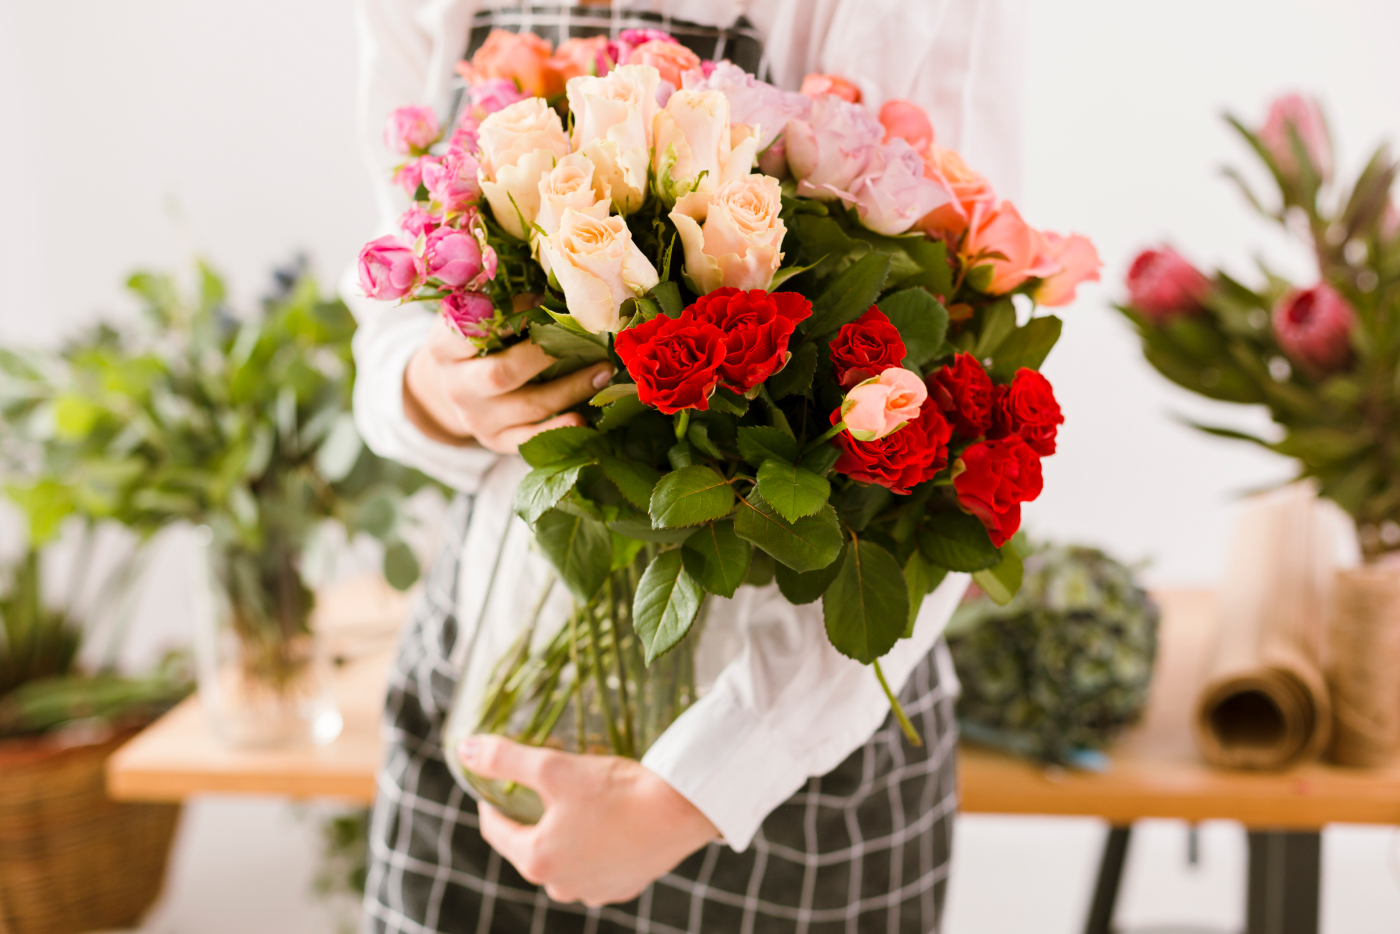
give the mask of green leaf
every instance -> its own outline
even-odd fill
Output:
[[[639,416],[649,411],[649,407],[635,395],[622,398],[606,407],[597,423],[598,430],[609,431],[626,426]]]
[[[749,407],[749,400],[738,394],[721,386],[716,388],[709,400],[709,410],[713,412],[741,416],[747,412]]]
[[[773,459],[796,463],[801,453],[796,440],[790,434],[769,426],[746,426],[738,429],[738,446],[741,456],[754,467],[759,467],[766,461]]]
[[[1021,586],[1023,574],[1023,564],[1020,556],[1013,544],[1008,543],[1001,548],[1001,561],[993,567],[973,572],[973,581],[997,604],[1003,606],[1010,602]]]
[[[1038,370],[1061,335],[1062,323],[1060,319],[1052,315],[1031,319],[1026,325],[1015,330],[1003,341],[994,354],[992,375],[999,380],[1009,381],[1020,368]]]
[[[827,442],[808,452],[801,458],[800,466],[820,476],[826,477],[841,455],[841,451],[833,444]]]
[[[835,512],[828,503],[817,514],[789,523],[755,490],[745,499],[740,500],[735,519],[735,532],[762,549],[778,561],[799,572],[813,571],[828,566],[841,551],[842,536]]]
[[[823,595],[842,566],[842,556],[847,546],[843,546],[843,551],[828,566],[816,570],[802,573],[793,570],[782,564],[776,564],[775,575],[780,591],[787,600],[795,605],[801,605],[813,602]]]
[[[818,355],[816,343],[807,343],[801,345],[792,353],[785,366],[766,381],[766,385],[772,398],[776,400],[790,395],[804,393],[811,387],[816,368]]]
[[[787,521],[792,522],[815,513],[827,503],[831,490],[827,479],[781,460],[769,459],[760,466],[757,473],[757,487],[763,498]]]
[[[909,612],[908,594],[902,570],[890,552],[867,540],[861,540],[846,549],[841,566],[823,597],[823,611],[829,640],[838,651],[864,664],[870,664],[888,652],[903,635]]]
[[[404,591],[408,589],[417,581],[420,574],[420,565],[411,548],[401,540],[395,540],[386,547],[383,560],[383,571],[386,581],[397,590]]]
[[[632,460],[609,455],[602,455],[598,462],[605,475],[615,484],[626,499],[638,508],[648,509],[655,486],[661,475],[658,471],[644,464]]]
[[[890,268],[890,257],[885,253],[871,252],[832,279],[821,294],[813,303],[813,314],[805,323],[805,329],[809,337],[821,337],[854,320],[874,304],[883,287]]]
[[[1015,307],[1009,298],[1004,298],[989,306],[982,314],[982,329],[972,354],[980,361],[994,355],[1004,341],[1016,327],[1016,318]]]
[[[575,457],[534,469],[524,477],[517,488],[513,509],[529,524],[533,524],[546,512],[554,508],[559,502],[576,484],[581,468],[593,460],[586,457]]]
[[[708,429],[705,424],[697,421],[692,421],[687,430],[686,438],[692,446],[707,456],[719,460],[724,460],[724,455],[709,437]]]
[[[529,465],[536,468],[563,461],[585,456],[591,461],[590,451],[601,441],[601,435],[593,429],[579,426],[567,426],[549,430],[536,435],[520,445],[519,452]]]
[[[325,480],[333,484],[339,482],[350,474],[363,449],[363,444],[350,413],[342,412],[336,418],[329,434],[316,451],[315,462],[317,471]]]
[[[557,324],[533,324],[529,330],[530,339],[553,357],[561,361],[570,358],[576,358],[580,361],[588,363],[601,361],[609,358],[605,341],[595,335],[579,333]]]
[[[672,550],[660,554],[650,562],[639,583],[634,602],[634,628],[645,649],[645,663],[649,665],[664,655],[684,638],[690,628],[704,598],[704,590],[685,572],[680,551]]]
[[[666,456],[669,463],[673,470],[679,470],[694,465],[697,459],[694,447],[687,441],[679,441],[667,449]]]
[[[641,540],[629,537],[610,530],[613,544],[613,555],[611,565],[611,570],[620,570],[629,567],[646,543]]]
[[[635,398],[638,394],[638,386],[634,383],[618,383],[606,387],[590,399],[590,405],[597,407],[602,407],[626,398]]]
[[[727,598],[732,596],[748,575],[752,554],[752,545],[737,536],[732,521],[720,521],[703,526],[687,539],[681,551],[684,566],[688,574],[708,591]]]
[[[824,261],[826,257],[822,256],[814,262],[804,266],[791,266],[777,270],[773,276],[767,288],[770,293],[778,291],[781,285],[791,278],[813,268]]]
[[[678,284],[673,280],[667,280],[660,283],[648,293],[656,302],[662,313],[671,318],[677,318],[683,310],[683,306]]]
[[[932,564],[956,571],[977,571],[994,567],[1001,559],[982,522],[974,516],[952,511],[938,513],[930,517],[919,533],[920,548]]]
[[[607,526],[588,516],[554,509],[542,515],[534,525],[536,540],[573,594],[582,603],[587,603],[599,592],[610,570],[613,553],[612,540]]]
[[[650,501],[650,511],[655,528],[675,528],[696,525],[726,516],[733,507],[735,498],[732,487],[722,476],[709,467],[701,465],[690,465],[665,475],[657,483]]]
[[[840,496],[837,504],[838,512],[842,519],[858,532],[862,532],[871,520],[888,506],[893,499],[893,495],[887,488],[873,484],[852,483]]]
[[[102,414],[102,407],[78,395],[66,394],[56,399],[52,408],[57,437],[67,440],[78,440],[84,438],[91,431]]]
[[[905,563],[904,572],[909,602],[909,611],[904,633],[905,639],[913,635],[914,627],[923,599],[941,583],[948,573],[947,569],[930,564],[916,548]]]
[[[948,324],[948,314],[944,306],[923,288],[911,288],[888,295],[878,304],[880,309],[899,331],[907,352],[904,362],[906,366],[921,368],[936,357],[945,340]]]
[[[919,268],[919,272],[899,280],[895,283],[902,287],[922,287],[935,296],[950,297],[953,293],[952,270],[947,261],[946,244],[942,241],[921,236],[897,237],[901,248]]]
[[[662,544],[680,544],[695,532],[692,528],[670,529],[653,529],[649,517],[624,517],[608,522],[608,527],[621,535],[647,542]]]

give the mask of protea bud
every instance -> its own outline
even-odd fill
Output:
[[[1162,324],[1177,316],[1198,313],[1210,288],[1210,282],[1202,273],[1169,246],[1163,246],[1157,249],[1144,250],[1133,261],[1125,278],[1132,306],[1155,323]]]
[[[1343,297],[1324,282],[1304,290],[1295,290],[1286,295],[1273,312],[1272,320],[1275,337],[1286,355],[1312,377],[1319,378],[1345,369],[1351,363],[1352,351],[1350,336],[1356,320],[1355,312]]]
[[[1320,181],[1330,181],[1333,168],[1331,143],[1319,104],[1315,99],[1294,93],[1281,96],[1272,102],[1264,125],[1257,134],[1285,178],[1295,180],[1300,175],[1295,152],[1288,130],[1290,124],[1297,135]]]

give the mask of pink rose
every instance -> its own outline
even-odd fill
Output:
[[[610,69],[612,64],[608,57],[609,38],[602,35],[588,38],[571,38],[562,43],[548,62],[548,67],[556,74],[559,85],[565,85],[570,78],[588,75],[604,76]]]
[[[890,100],[883,104],[879,113],[879,120],[886,130],[886,142],[893,138],[903,138],[918,152],[924,152],[934,141],[934,129],[925,111],[917,105],[904,100]]]
[[[884,137],[884,127],[862,106],[828,95],[813,100],[809,118],[789,121],[785,135],[789,166],[794,177],[799,178],[798,194],[828,201],[838,197],[850,200],[849,187],[862,172]]]
[[[442,219],[431,212],[421,202],[414,202],[400,217],[398,223],[400,228],[410,237],[414,239],[421,235],[426,234],[441,226]]]
[[[899,367],[891,367],[851,388],[842,403],[840,411],[847,430],[855,440],[866,442],[880,440],[918,417],[928,393],[925,383],[917,374]]]
[[[1280,346],[1289,358],[1315,379],[1345,370],[1351,362],[1353,353],[1350,335],[1356,323],[1356,315],[1349,303],[1331,286],[1321,283],[1308,289],[1293,291],[1286,295],[1274,310],[1272,320],[1274,334]]]
[[[499,111],[512,104],[532,96],[519,89],[513,80],[505,78],[496,78],[483,81],[471,87],[469,92],[474,110],[479,110],[483,116]]]
[[[1333,167],[1331,143],[1320,106],[1316,100],[1295,93],[1282,96],[1272,102],[1264,126],[1256,133],[1285,178],[1296,179],[1299,171],[1288,129],[1290,125],[1299,138],[1317,176],[1322,181],[1330,180]]]
[[[765,149],[760,152],[757,162],[758,172],[773,177],[781,181],[790,177],[787,159],[786,140],[780,135]]]
[[[422,182],[433,200],[449,213],[460,213],[477,201],[481,191],[478,179],[479,166],[477,160],[465,152],[451,152],[440,160],[424,164],[422,172]]]
[[[1050,275],[1036,288],[1035,299],[1039,304],[1052,307],[1068,305],[1075,300],[1077,285],[1087,281],[1099,281],[1102,264],[1094,246],[1088,238],[1077,234],[1066,236],[1046,231],[1043,235],[1045,240],[1047,257],[1059,265],[1059,271]]]
[[[683,74],[700,69],[700,60],[694,52],[669,37],[665,40],[652,40],[635,47],[629,54],[625,64],[636,65],[648,65],[657,69],[662,81],[670,83],[672,92],[681,87]]]
[[[1047,256],[1045,240],[1041,234],[1023,221],[1015,207],[1008,201],[1003,201],[998,207],[989,209],[980,204],[975,211],[961,251],[973,266],[991,265],[992,278],[985,291],[994,295],[1007,294],[1030,278],[1047,276],[1057,271],[1060,266]],[[1001,254],[1002,258],[984,259],[988,254]]]
[[[427,276],[436,279],[451,288],[459,288],[477,277],[482,272],[482,256],[480,247],[475,238],[468,232],[446,227],[436,229],[427,235],[423,255],[423,261]]]
[[[873,152],[864,172],[851,186],[861,223],[867,228],[889,236],[902,234],[935,208],[950,201],[952,195],[938,182],[925,177],[922,156],[903,139],[895,137]]]
[[[617,39],[607,43],[606,54],[613,66],[627,63],[632,51],[639,46],[651,42],[667,42],[679,45],[679,41],[664,31],[651,29],[627,29],[620,32]],[[599,72],[600,76],[606,72]]]
[[[411,159],[396,168],[392,177],[392,182],[400,186],[410,197],[414,196],[421,183],[424,161],[432,161],[433,157],[425,156]]]
[[[470,291],[456,291],[445,296],[440,303],[441,312],[451,326],[464,337],[479,337],[486,334],[486,328],[482,326],[482,322],[490,320],[495,314],[495,308],[489,297],[483,293]]]
[[[1143,250],[1133,261],[1126,276],[1130,304],[1147,318],[1160,325],[1177,316],[1193,314],[1201,310],[1202,303],[1210,290],[1210,281],[1168,245],[1158,249]]]
[[[683,90],[721,90],[729,100],[731,124],[743,124],[757,129],[759,151],[766,151],[781,145],[781,134],[790,121],[807,118],[812,103],[807,97],[799,93],[785,91],[761,81],[728,61],[713,63],[712,71],[702,78],[693,72],[683,75]],[[776,174],[765,169],[765,174]]]
[[[418,262],[411,249],[394,236],[390,235],[371,241],[360,252],[358,265],[359,279],[362,290],[370,298],[385,300],[398,299],[412,292],[417,284],[419,276]]]
[[[412,106],[395,109],[390,115],[385,131],[385,143],[392,151],[405,155],[421,155],[438,140],[441,133],[436,115],[430,107]]]
[[[799,92],[814,99],[824,96],[834,96],[850,103],[859,103],[862,98],[859,88],[847,80],[838,76],[815,73],[810,73],[805,76]]]

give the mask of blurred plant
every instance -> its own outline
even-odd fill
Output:
[[[961,729],[971,739],[999,746],[1023,755],[1057,763],[1088,764],[1093,760],[1087,751],[1100,749],[1139,715],[1145,706],[1156,653],[1159,610],[1135,580],[1131,569],[1093,548],[1055,545],[1027,558],[1023,586],[1005,607],[982,595],[966,600],[951,620],[946,636],[963,689],[957,707]]]
[[[320,826],[322,840],[320,864],[313,882],[314,891],[324,898],[348,895],[357,905],[363,897],[368,873],[368,838],[371,813],[368,808],[360,808],[329,816],[323,819]]]
[[[1257,211],[1308,245],[1316,260],[1319,282],[1300,289],[1259,262],[1261,285],[1254,289],[1218,270],[1208,278],[1168,247],[1145,251],[1133,262],[1127,277],[1128,302],[1120,309],[1138,329],[1146,358],[1159,372],[1181,386],[1216,400],[1267,406],[1283,437],[1275,442],[1230,428],[1194,425],[1209,434],[1248,441],[1298,460],[1298,478],[1315,477],[1321,494],[1335,501],[1356,520],[1363,551],[1369,561],[1400,546],[1400,218],[1389,194],[1399,167],[1386,146],[1380,146],[1350,188],[1334,180],[1332,143],[1318,103],[1297,94],[1276,99],[1264,124],[1253,131],[1233,117],[1226,117],[1264,164],[1279,193],[1276,201],[1259,197],[1237,171],[1225,171]]]

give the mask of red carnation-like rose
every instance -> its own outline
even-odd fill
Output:
[[[843,430],[833,440],[842,451],[834,470],[859,482],[881,485],[900,495],[908,495],[914,486],[930,480],[947,465],[947,446],[953,430],[933,403],[926,400],[917,419],[877,441],[860,442]],[[831,423],[835,424],[842,418],[839,408],[831,414]]]
[[[971,353],[959,353],[954,356],[953,362],[937,370],[928,377],[927,382],[931,397],[952,423],[955,433],[970,440],[984,435],[991,424],[991,410],[993,399],[993,384],[982,366]]]
[[[990,437],[1020,436],[1037,455],[1044,457],[1055,454],[1057,429],[1064,419],[1050,383],[1037,371],[1021,367],[1009,386],[995,386]]]
[[[720,380],[725,354],[724,334],[715,326],[684,316],[674,319],[664,315],[659,315],[649,321],[618,333],[615,339],[615,349],[637,386],[640,400],[665,414],[672,414],[683,409],[707,410],[709,397]]]
[[[884,370],[901,364],[908,353],[898,330],[877,307],[872,306],[854,321],[843,326],[830,344],[830,360],[834,366],[835,378],[844,391],[857,384],[875,376]]]
[[[797,324],[811,315],[811,303],[797,292],[769,293],[761,289],[744,291],[731,287],[723,287],[707,293],[686,309],[681,315],[719,328],[724,336],[726,355],[721,371],[724,383],[736,392],[745,393],[763,382],[785,364],[790,338]]]
[[[1041,492],[1043,483],[1040,459],[1019,435],[1011,435],[1003,438],[970,445],[960,456],[965,469],[953,481],[960,504],[983,522],[994,544],[1000,548],[1020,527],[1021,503],[1034,500]]]

